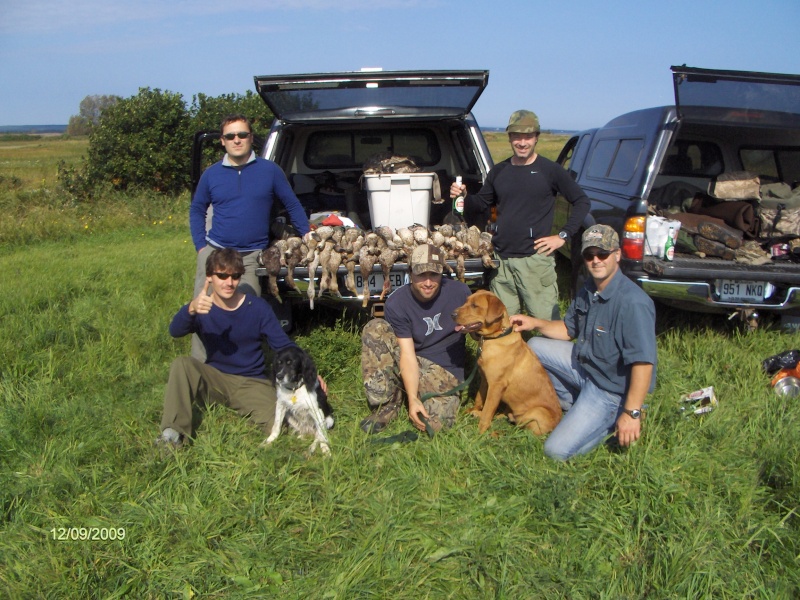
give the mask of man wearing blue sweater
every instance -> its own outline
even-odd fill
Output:
[[[263,298],[245,294],[238,290],[244,271],[242,256],[233,249],[213,250],[206,263],[205,284],[198,295],[176,313],[168,329],[174,338],[196,333],[208,354],[205,362],[186,356],[175,359],[172,364],[164,398],[164,410],[161,425],[162,433],[157,442],[165,446],[180,447],[192,433],[192,407],[194,403],[203,404],[220,403],[233,409],[250,420],[266,433],[270,433],[275,414],[276,392],[273,384],[266,376],[262,340],[266,340],[272,351],[295,345],[283,330],[272,309]]]
[[[228,115],[221,123],[221,143],[227,152],[222,160],[209,167],[202,175],[190,206],[190,229],[197,256],[194,296],[198,295],[206,282],[205,263],[213,248],[233,248],[241,253],[245,268],[240,288],[242,292],[261,296],[261,286],[255,272],[259,253],[269,245],[270,217],[273,204],[276,197],[288,212],[291,223],[302,237],[310,231],[308,218],[282,170],[276,163],[256,156],[252,149],[252,128],[249,120],[241,115]],[[198,339],[193,338],[192,357],[204,360],[203,348]]]

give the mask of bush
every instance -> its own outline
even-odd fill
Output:
[[[157,89],[141,88],[138,94],[129,98],[105,102],[94,126],[86,125],[90,131],[88,157],[85,164],[79,167],[60,166],[58,176],[63,190],[76,199],[87,199],[108,188],[119,190],[141,189],[175,195],[190,188],[190,176],[192,139],[195,131],[217,131],[222,117],[235,113],[247,115],[252,121],[257,140],[268,132],[272,119],[272,114],[258,95],[250,91],[243,95],[233,94],[211,97],[201,94],[194,96],[191,109],[187,109],[181,95]],[[219,159],[223,149],[219,146],[204,149],[204,165]],[[82,114],[86,111],[83,105],[91,98],[113,98],[112,97],[87,97],[82,104]]]
[[[91,187],[109,183],[117,190],[140,188],[174,195],[188,188],[191,145],[191,119],[181,95],[157,89],[141,88],[137,95],[119,101],[104,111],[97,126],[93,128],[89,138],[89,149],[86,167],[86,178]]]
[[[231,114],[243,114],[252,120],[254,133],[265,135],[269,130],[273,119],[273,115],[261,98],[253,92],[248,90],[244,95],[234,94],[228,94],[217,97],[210,97],[200,93],[194,97],[191,110],[193,131],[217,131],[222,118]]]

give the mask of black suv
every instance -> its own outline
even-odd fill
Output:
[[[609,224],[619,232],[622,249],[621,269],[652,297],[664,303],[692,311],[738,314],[752,327],[757,326],[759,311],[788,314],[800,308],[800,264],[784,252],[770,260],[770,250],[776,245],[781,249],[800,237],[800,231],[777,232],[755,226],[742,233],[743,240],[750,238],[755,255],[743,260],[740,251],[715,256],[678,247],[673,260],[664,260],[651,235],[656,216],[666,220],[685,218],[681,213],[699,210],[709,213],[714,205],[724,213],[725,205],[713,198],[715,186],[726,177],[744,176],[765,185],[778,184],[791,191],[800,182],[800,76],[749,72],[713,70],[673,66],[675,105],[644,109],[618,116],[604,126],[579,133],[568,141],[557,161],[569,171],[591,199],[592,207],[586,226],[596,222]],[[741,207],[753,222],[774,203],[769,204],[757,187]],[[556,214],[555,231],[565,222],[569,205],[560,198]],[[578,274],[582,266],[574,246],[565,248]],[[686,206],[689,199],[701,203],[700,208]],[[800,207],[789,206],[785,209],[797,211]],[[744,224],[731,222],[733,228]]]

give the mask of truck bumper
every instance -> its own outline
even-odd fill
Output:
[[[629,263],[623,266],[623,271],[632,279],[637,282],[648,295],[664,302],[700,312],[728,313],[740,309],[755,309],[774,312],[792,311],[800,308],[800,264],[788,262],[773,262],[762,265],[750,265],[715,259],[677,258],[670,262],[648,257],[641,263]],[[773,291],[761,301],[745,302],[738,301],[730,302],[722,299],[718,288],[722,280],[746,282],[758,282],[769,284]]]
[[[702,282],[687,282],[664,280],[655,280],[642,277],[636,281],[650,297],[665,301],[679,302],[683,305],[696,305],[699,310],[705,309],[704,312],[715,312],[724,313],[743,308],[750,308],[781,312],[800,308],[800,287],[790,287],[784,290],[776,290],[770,297],[759,303],[724,302],[716,298],[713,284]]]

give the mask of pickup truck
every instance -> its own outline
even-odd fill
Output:
[[[743,226],[732,221],[723,223],[741,237],[742,247],[756,253],[757,260],[746,260],[738,249],[714,257],[688,245],[677,245],[673,260],[666,260],[661,252],[651,250],[649,234],[657,218],[689,222],[688,211],[706,213],[699,207],[718,206],[722,200],[712,197],[714,188],[729,175],[755,179],[758,185],[778,184],[795,190],[800,179],[800,76],[765,73],[717,70],[672,66],[676,104],[631,112],[613,119],[603,126],[578,133],[566,143],[557,161],[566,168],[591,199],[592,207],[585,226],[595,222],[609,224],[619,232],[622,252],[621,270],[656,301],[690,311],[739,315],[748,328],[757,328],[760,312],[788,316],[800,307],[800,264],[795,253],[786,251],[793,239],[800,238],[800,230],[776,235],[767,228]],[[578,286],[583,267],[578,251],[579,234],[562,251],[571,259]],[[762,210],[758,189],[743,205],[758,220]],[[557,198],[555,231],[565,222],[569,204]],[[781,248],[780,255],[771,259],[773,246]],[[692,233],[690,227],[684,227],[684,234]]]
[[[281,166],[314,226],[332,215],[364,231],[424,227],[431,233],[454,216],[449,187],[458,175],[470,191],[478,191],[494,163],[471,110],[488,83],[489,71],[385,71],[373,69],[352,72],[254,76],[256,90],[275,116],[266,140],[261,140],[260,154]],[[345,283],[349,274],[343,262],[337,269],[337,293],[315,293],[314,282],[323,276],[323,267],[300,264],[292,269],[295,288],[285,284],[288,268],[284,265],[276,276],[281,305],[272,304],[287,328],[287,305],[305,303],[351,307],[379,312],[385,289],[402,285],[407,279],[408,268],[403,255],[386,271],[376,262],[367,274],[356,268],[348,287]],[[464,256],[447,262],[471,287],[482,287],[487,266],[486,256]],[[195,137],[193,180],[199,180],[203,143],[218,140],[218,133],[198,133]],[[465,213],[462,221],[482,233],[491,215]],[[275,212],[274,222],[286,222],[280,212]],[[270,275],[265,267],[256,272],[265,279]],[[353,293],[353,276],[357,293]]]

